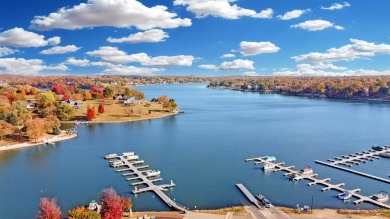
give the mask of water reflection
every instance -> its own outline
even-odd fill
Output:
[[[4,166],[13,159],[19,154],[19,150],[7,150],[5,151],[0,151],[0,166],[1,166],[5,165]]]

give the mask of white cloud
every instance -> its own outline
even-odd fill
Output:
[[[167,12],[167,7],[162,5],[158,5],[150,8],[145,6],[140,2],[135,0],[90,0],[86,3],[82,3],[70,8],[62,8],[55,12],[51,13],[47,16],[36,16],[31,22],[31,28],[39,30],[64,29],[69,29],[71,30],[103,26],[126,27],[130,27],[134,26],[138,28],[144,30],[156,28],[176,28],[180,26],[191,26],[191,20],[187,18],[184,19],[178,18],[176,13]]]
[[[388,75],[390,74],[390,70],[381,71],[373,70],[360,69],[352,70],[348,70],[347,68],[343,67],[339,67],[331,65],[326,65],[318,64],[314,65],[306,64],[298,64],[295,70],[285,69],[278,71],[273,72],[274,75],[281,76],[352,76],[375,75]]]
[[[249,69],[254,69],[253,65],[254,63],[253,61],[240,59],[236,59],[231,62],[224,62],[220,65],[219,69],[224,70],[232,70]]]
[[[324,30],[324,29],[332,27],[338,30],[344,30],[344,28],[340,26],[334,24],[328,21],[322,20],[309,20],[298,24],[292,25],[290,26],[293,28],[299,28],[310,31],[317,31]]]
[[[10,55],[15,53],[19,51],[18,50],[8,49],[10,48],[4,47],[0,47],[0,57]]]
[[[102,73],[104,74],[119,75],[153,75],[153,73],[161,71],[164,71],[164,69],[158,68],[147,68],[143,67],[125,66],[116,66],[114,67],[105,69]]]
[[[298,18],[305,13],[312,11],[310,9],[302,10],[297,9],[295,10],[294,10],[287,12],[283,15],[278,15],[277,17],[282,20],[289,20],[293,19]]]
[[[350,61],[358,58],[375,56],[377,54],[390,54],[390,44],[376,44],[371,42],[367,42],[362,40],[350,39],[352,44],[348,44],[339,48],[332,48],[328,49],[326,53],[313,52],[292,57],[295,61],[302,62],[327,62],[346,61]]]
[[[272,18],[273,14],[273,9],[269,8],[267,9],[265,9],[258,13],[254,15],[252,15],[252,17],[257,18],[261,18],[268,19]]]
[[[257,13],[253,10],[240,7],[236,4],[230,4],[236,0],[174,0],[173,5],[179,5],[188,6],[186,10],[195,14],[199,18],[203,18],[208,16],[221,17],[227,19],[239,19],[240,17],[247,16],[258,18],[268,18],[272,17],[272,13],[273,13],[272,9],[267,9]]]
[[[58,37],[54,37],[50,38],[47,40],[48,44],[52,45],[56,45],[60,44],[61,40],[61,38],[57,36]]]
[[[47,70],[55,70],[66,71],[67,67],[66,66],[62,64],[55,66],[46,66],[42,60],[38,59],[31,59],[27,60],[23,58],[17,58],[19,59],[11,58],[2,58],[4,59],[0,59],[0,68],[3,68],[3,70],[0,70],[0,73],[17,74],[36,74],[42,71]]]
[[[242,41],[240,44],[240,49],[238,50],[242,55],[247,56],[251,56],[259,54],[268,53],[274,53],[279,51],[281,49],[273,44],[274,43],[268,42],[252,42]]]
[[[74,45],[69,45],[65,46],[60,46],[52,47],[52,48],[41,51],[40,54],[50,55],[53,54],[63,54],[78,51],[80,48]]]
[[[88,66],[90,63],[90,61],[86,59],[76,59],[73,57],[71,57],[67,59],[64,63],[64,64],[76,66]]]
[[[255,72],[251,71],[252,72],[245,72],[241,75],[246,76],[258,76],[260,75]]]
[[[24,47],[39,47],[46,46],[46,45],[58,42],[60,39],[59,37],[55,37],[51,38],[46,41],[44,36],[43,35],[39,35],[35,33],[27,31],[22,28],[18,28],[16,27],[12,29],[10,29],[0,33],[0,46]]]
[[[128,37],[118,38],[112,38],[110,37],[106,40],[111,43],[134,43],[132,44],[145,42],[148,43],[153,43],[157,42],[166,41],[164,40],[170,36],[165,32],[159,29],[151,29],[153,30],[148,30],[144,32],[140,32],[133,34],[129,35]]]
[[[337,10],[342,9],[342,8],[351,6],[350,3],[346,2],[341,3],[343,4],[338,3],[334,3],[329,7],[327,7],[321,6],[321,9],[326,10]]]
[[[128,55],[126,52],[120,50],[116,47],[104,46],[106,47],[101,47],[97,50],[85,53],[91,56],[98,57],[104,62],[108,62],[114,64],[124,64],[134,62],[138,62],[145,66],[157,66],[164,67],[185,66],[191,66],[193,61],[196,59],[192,56],[188,55],[164,56],[151,57],[144,53],[140,53]]]
[[[197,66],[200,68],[212,70],[218,70],[218,67],[214,65],[210,64],[205,64]]]
[[[224,54],[219,58],[235,58],[235,55],[233,54]]]

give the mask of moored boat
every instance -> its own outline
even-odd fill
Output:
[[[304,177],[301,175],[303,174],[295,173],[291,175],[290,176],[290,180],[297,181],[302,180]]]
[[[270,163],[266,163],[263,167],[263,170],[270,170],[275,168],[275,165]]]
[[[380,153],[379,156],[382,157],[386,158],[390,158],[390,152],[382,152],[384,153]]]
[[[305,168],[300,170],[299,173],[305,175],[309,175],[313,174],[313,169],[312,168],[308,166],[308,167]]]
[[[111,154],[107,154],[104,158],[107,159],[112,159],[117,157],[117,154],[113,153],[109,153]]]
[[[342,200],[347,200],[352,198],[352,193],[348,191],[345,191],[345,192],[338,194],[337,197]]]
[[[125,152],[121,154],[124,156],[130,156],[135,155],[135,152]]]
[[[372,199],[377,201],[380,202],[385,202],[389,199],[388,195],[385,191],[381,191],[380,193],[372,195],[371,197]]]
[[[262,195],[260,194],[258,194],[257,197],[261,204],[267,208],[270,208],[272,206],[271,202]]]
[[[137,155],[125,155],[124,158],[128,160],[136,160],[140,157]]]
[[[111,166],[114,167],[119,167],[123,165],[124,163],[121,161],[115,161],[111,163]]]
[[[147,177],[151,177],[160,175],[161,172],[157,170],[150,170],[146,172],[145,172]]]
[[[378,145],[374,145],[373,147],[372,145],[372,149],[377,151],[381,151],[384,150],[384,147],[382,147]]]
[[[272,156],[266,156],[263,158],[265,161],[272,162],[276,161],[276,157]]]

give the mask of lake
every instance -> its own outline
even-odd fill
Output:
[[[296,166],[297,170],[310,165],[321,178],[331,178],[332,183],[346,183],[346,189],[362,188],[362,195],[370,195],[385,189],[390,192],[389,185],[359,176],[315,164],[314,160],[325,161],[330,158],[369,149],[374,144],[390,144],[389,126],[390,122],[390,105],[361,102],[328,100],[241,92],[225,90],[207,89],[205,84],[165,84],[137,87],[146,93],[148,100],[164,95],[175,99],[183,113],[159,119],[126,123],[77,125],[79,137],[52,145],[46,145],[11,151],[0,152],[0,218],[34,218],[37,210],[39,198],[45,196],[56,197],[66,217],[68,210],[78,205],[86,205],[93,199],[98,200],[103,188],[113,187],[118,193],[132,198],[134,211],[170,209],[159,198],[150,193],[139,194],[135,196],[130,193],[133,188],[125,178],[111,168],[103,157],[108,153],[121,153],[127,151],[134,151],[153,169],[161,170],[164,184],[172,179],[177,186],[168,190],[167,195],[191,209],[216,208],[249,203],[236,187],[235,183],[243,183],[253,194],[262,193],[276,205],[292,207],[311,203],[312,195],[314,199],[314,208],[373,208],[370,204],[353,205],[352,201],[344,202],[336,198],[337,191],[321,192],[322,186],[306,186],[309,181],[291,182],[280,173],[263,172],[260,167],[243,161],[248,158],[269,155],[277,156],[277,161]],[[379,159],[352,168],[360,171],[386,178],[390,175],[390,159]]]

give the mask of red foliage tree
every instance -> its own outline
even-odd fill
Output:
[[[117,195],[115,190],[112,188],[106,188],[108,189],[103,189],[101,196],[101,204],[102,202],[101,213],[102,219],[121,219],[123,214],[122,207],[122,201],[121,197]]]
[[[97,93],[101,96],[98,98],[103,98],[104,96],[103,89],[95,88],[97,87],[92,87],[90,91],[91,94]]]
[[[94,107],[88,107],[87,112],[87,119],[88,121],[92,121],[95,117]]]
[[[104,113],[105,109],[104,110],[104,105],[102,104],[100,104],[98,108],[98,112],[100,113]]]
[[[51,90],[57,94],[62,95],[65,93],[64,88],[64,86],[60,84],[55,84],[57,85],[53,85],[51,88]]]
[[[68,101],[67,100],[71,99],[71,97],[69,93],[67,93],[65,94],[64,95],[62,100],[64,101]]]
[[[40,199],[39,208],[37,215],[37,218],[40,219],[61,219],[62,213],[59,206],[57,205],[55,197],[51,199],[47,197],[44,197]]]

